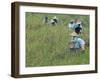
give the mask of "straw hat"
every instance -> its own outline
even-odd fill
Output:
[[[73,32],[69,35],[74,36],[79,36],[77,33]]]

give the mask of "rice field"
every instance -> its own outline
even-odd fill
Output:
[[[68,24],[70,21],[70,20],[78,18],[82,20],[83,24],[83,32],[85,32],[81,34],[81,38],[87,41],[88,39],[89,41],[89,16],[87,15],[81,15],[63,14],[58,14],[40,13],[36,13],[26,12],[25,16],[26,20],[25,19],[26,25],[26,41],[25,45],[26,43],[26,67],[30,67],[45,66],[53,66],[70,65],[76,65],[89,64],[89,47],[86,47],[85,52],[83,52],[80,50],[70,50],[69,47],[69,43],[71,38],[69,34],[72,32],[68,29]],[[43,23],[43,18],[44,16],[48,16],[50,20],[55,14],[59,19],[59,23],[57,25],[53,26],[51,24],[47,24]]]

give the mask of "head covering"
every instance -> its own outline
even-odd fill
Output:
[[[77,36],[75,37],[79,36],[76,32],[73,32],[69,35],[73,36]]]

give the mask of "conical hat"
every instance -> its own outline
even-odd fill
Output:
[[[73,32],[69,35],[74,36],[78,36],[78,34],[74,32]]]

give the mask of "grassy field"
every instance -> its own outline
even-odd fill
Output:
[[[52,66],[69,65],[74,65],[89,64],[89,48],[88,46],[83,54],[80,50],[74,51],[69,50],[69,44],[68,44],[70,41],[70,34],[69,36],[70,31],[68,30],[68,26],[67,26],[70,21],[70,20],[78,18],[82,20],[83,24],[83,29],[84,33],[80,36],[85,40],[89,40],[89,16],[87,15],[81,15],[57,14],[46,14],[26,12],[26,67],[30,67],[43,66]],[[59,25],[53,26],[49,24],[43,24],[43,18],[45,15],[51,18],[56,15],[60,20],[58,24]]]

